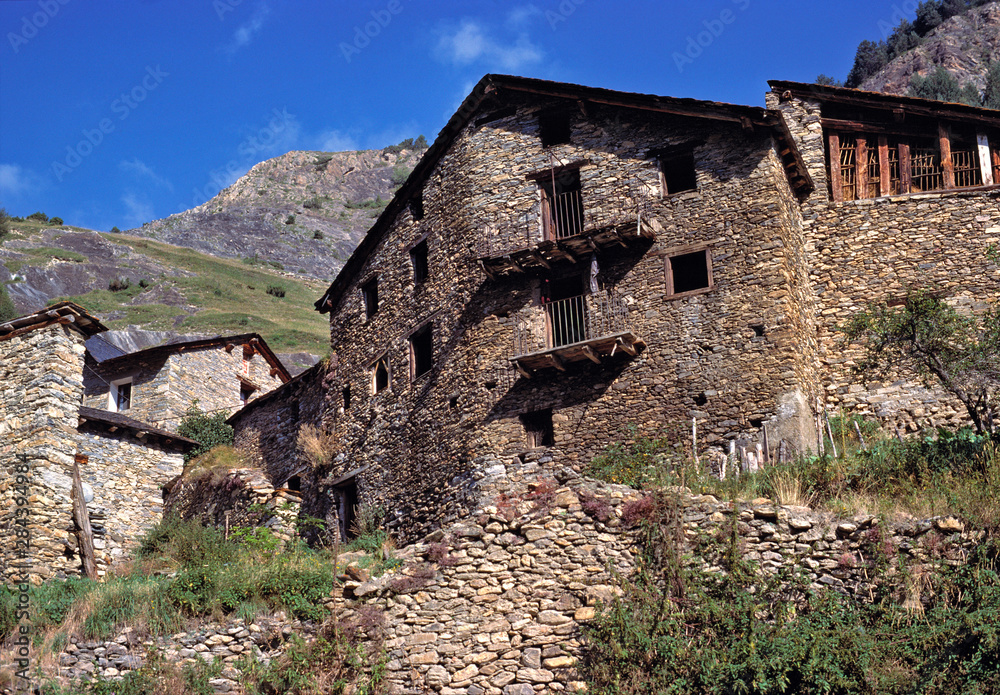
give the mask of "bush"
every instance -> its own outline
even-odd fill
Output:
[[[291,225],[295,223],[296,221],[296,216],[293,214],[289,214],[286,219],[284,223],[286,225]]]
[[[266,293],[277,298],[281,298],[285,297],[286,293],[286,288],[276,285],[269,285],[266,290]]]
[[[113,292],[117,292],[126,290],[130,288],[131,283],[129,278],[115,278],[109,282],[108,289]]]
[[[39,211],[29,215],[27,218],[28,220],[37,221],[43,223],[48,223],[48,216],[44,213]]]
[[[0,208],[0,242],[2,242],[5,237],[9,235],[11,228],[10,229],[11,218],[6,212],[5,208]]]
[[[315,197],[309,200],[308,200],[303,203],[303,208],[319,210],[322,209],[322,201],[319,197]]]
[[[325,236],[323,232],[319,230],[315,230],[313,234],[313,239],[318,240],[323,240]]]
[[[412,170],[405,166],[395,166],[390,174],[391,181],[394,185],[399,186],[406,182]]]
[[[10,297],[5,284],[0,284],[0,321],[6,321],[17,317],[19,314],[11,298]]]
[[[227,411],[221,411],[210,415],[202,412],[195,401],[187,411],[177,430],[178,434],[198,442],[199,446],[184,456],[185,463],[218,445],[232,445],[234,438],[234,432],[232,426],[226,423]]]
[[[49,223],[56,226],[63,226],[64,223],[61,217],[53,217],[49,219]]]
[[[110,233],[116,234],[120,234],[122,232],[121,231],[117,226],[113,226],[110,231]]]

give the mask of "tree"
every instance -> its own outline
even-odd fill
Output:
[[[857,88],[869,77],[875,74],[888,62],[887,47],[885,42],[876,42],[865,40],[859,44],[856,54],[854,64],[845,83],[846,87]]]
[[[50,218],[49,223],[56,226],[63,226],[64,222],[62,218],[58,217],[54,217]]]
[[[814,82],[818,85],[825,86],[844,87],[843,82],[825,74],[821,74],[817,76]]]
[[[18,313],[15,306],[8,293],[6,285],[0,283],[0,321],[6,321],[18,317]]]
[[[984,92],[982,96],[982,107],[993,109],[1000,109],[1000,61],[992,61],[989,65],[986,77],[986,83]]]
[[[44,213],[40,211],[36,211],[35,213],[28,215],[27,219],[44,223],[48,223],[48,216]]]
[[[427,140],[423,134],[420,134],[413,144],[415,149],[426,149],[428,146]]]
[[[864,349],[863,356],[855,368],[856,372],[880,376],[910,369],[952,393],[965,407],[978,433],[994,433],[993,412],[1000,403],[997,392],[1000,385],[1000,309],[994,308],[981,317],[964,316],[935,294],[926,290],[910,290],[900,307],[872,304],[866,310],[855,315],[842,330],[850,341],[862,340]]]
[[[962,87],[954,76],[941,66],[937,66],[932,72],[925,77],[915,74],[911,78],[911,84],[908,92],[909,96],[942,101],[963,103],[973,106],[981,105],[981,99],[977,89],[970,83]]]
[[[202,412],[195,401],[188,409],[177,430],[178,434],[198,442],[199,446],[184,456],[186,462],[208,451],[216,446],[225,445],[232,445],[234,438],[234,429],[226,423],[227,411],[221,411],[211,415]]]
[[[926,0],[919,4],[916,13],[915,29],[920,36],[924,36],[939,25],[943,20],[940,11],[941,4],[935,0]]]
[[[0,244],[11,231],[10,225],[11,219],[10,217],[4,208],[0,208]]]

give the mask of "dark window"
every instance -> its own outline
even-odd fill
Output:
[[[570,142],[571,133],[569,113],[560,111],[541,113],[539,116],[539,127],[540,137],[543,147]]]
[[[710,250],[704,249],[694,252],[672,256],[666,258],[667,293],[671,295],[684,293],[711,288],[713,283],[712,276]]]
[[[285,482],[284,488],[289,490],[296,491],[301,491],[301,477],[298,475],[294,475]]]
[[[256,389],[252,386],[241,381],[240,396],[241,404],[245,405],[251,398],[255,390]]]
[[[428,323],[412,334],[409,341],[410,345],[410,357],[411,379],[415,379],[430,370],[433,365],[433,347],[432,324]]]
[[[412,267],[414,283],[419,284],[423,282],[427,278],[429,273],[428,260],[428,247],[427,240],[424,239],[413,247],[409,253]]]
[[[346,411],[350,409],[351,403],[351,393],[350,386],[348,385],[343,388],[342,392],[343,400],[343,409]]]
[[[553,177],[538,179],[542,192],[543,224],[546,239],[560,239],[582,233],[584,225],[584,217],[582,205],[582,189],[579,168],[560,172]]]
[[[365,306],[366,317],[371,318],[378,310],[379,303],[378,294],[378,283],[377,278],[373,278],[363,285],[361,289]]]
[[[290,413],[289,412],[291,423],[298,423],[300,419],[300,406],[299,401],[292,401],[289,407]]]
[[[372,367],[373,379],[373,393],[378,393],[385,389],[389,384],[390,376],[387,357],[383,356],[377,360]]]
[[[660,165],[661,179],[664,195],[674,194],[679,192],[697,189],[697,183],[693,149],[660,156]]]
[[[554,445],[554,430],[551,409],[522,414],[520,418],[525,430],[528,447],[545,447]]]
[[[410,200],[409,205],[412,216],[416,220],[421,220],[424,216],[424,211],[422,195],[422,191],[414,195],[414,197]]]
[[[120,412],[130,409],[132,397],[132,382],[128,381],[123,383],[113,384],[115,390],[114,397],[115,409]]]

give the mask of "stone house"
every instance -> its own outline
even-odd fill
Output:
[[[842,344],[835,327],[870,300],[898,298],[910,284],[927,281],[939,284],[959,303],[977,308],[995,299],[996,270],[982,252],[1000,228],[997,181],[998,118],[986,109],[773,81],[766,109],[613,91],[523,78],[487,75],[462,104],[316,306],[330,315],[333,358],[325,374],[306,383],[323,405],[313,414],[338,443],[334,465],[303,481],[304,508],[344,530],[348,499],[384,508],[388,526],[406,541],[474,506],[481,480],[497,463],[539,448],[557,450],[564,463],[582,467],[611,441],[667,430],[687,439],[696,420],[700,448],[757,438],[772,456],[815,448],[817,412],[845,405],[910,425],[951,417],[956,404],[905,376],[889,385],[856,383],[849,370],[856,347]],[[271,400],[232,418],[240,445],[268,465],[302,469],[288,435],[261,429],[300,425],[279,413],[290,408],[279,390]]]
[[[84,375],[84,403],[87,407],[121,413],[129,417],[171,431],[176,431],[182,417],[195,403],[203,412],[234,411],[289,380],[291,375],[260,335],[246,334],[174,342],[126,354],[103,342],[91,341],[95,349],[88,352]]]

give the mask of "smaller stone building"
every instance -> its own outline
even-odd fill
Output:
[[[234,411],[289,380],[291,375],[260,335],[252,333],[177,342],[100,360],[96,354],[89,352],[84,373],[84,404],[88,407],[120,413],[167,430],[176,431],[181,419],[194,403],[204,412]]]

